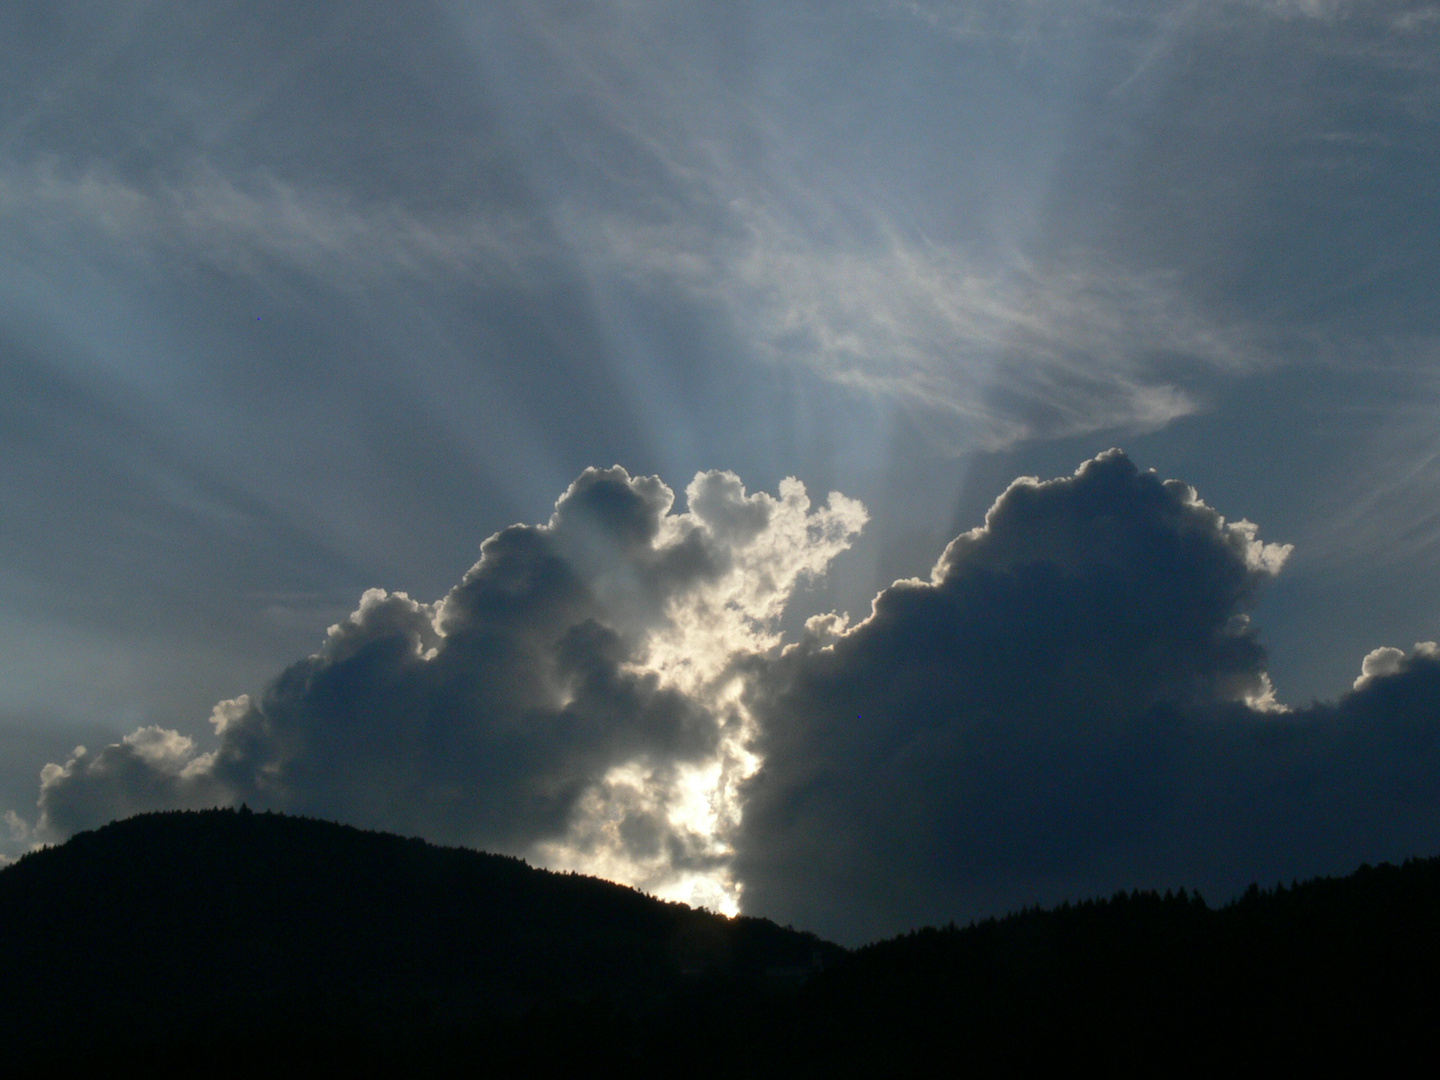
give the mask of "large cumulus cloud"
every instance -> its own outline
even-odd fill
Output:
[[[261,694],[216,705],[213,744],[153,726],[44,770],[36,835],[53,838],[140,809],[247,802],[527,855],[727,910],[746,909],[853,942],[929,923],[1131,887],[1197,886],[1218,899],[1254,880],[1332,872],[1440,848],[1440,648],[1375,648],[1341,701],[1289,710],[1276,701],[1250,612],[1291,549],[1261,540],[1251,522],[1228,521],[1185,484],[1139,470],[1119,451],[1107,451],[1060,480],[1016,480],[978,526],[949,544],[927,579],[895,582],[857,626],[834,614],[811,617],[800,640],[784,645],[776,627],[800,580],[822,572],[865,523],[864,508],[838,495],[814,509],[797,480],[753,496],[728,472],[697,475],[681,514],[662,481],[590,469],[563,495],[547,525],[510,527],[487,540],[466,578],[434,604],[372,589],[314,654],[290,666]]]
[[[822,619],[775,663],[759,665],[749,688],[765,765],[751,778],[736,866],[754,909],[852,941],[916,925],[1135,886],[1199,886],[1222,896],[1251,880],[1348,869],[1359,862],[1440,848],[1440,666],[1429,646],[1372,653],[1358,690],[1337,704],[1290,712],[1276,705],[1249,613],[1265,580],[1280,569],[1290,549],[1261,542],[1249,522],[1228,522],[1186,485],[1138,470],[1122,453],[1110,450],[1063,480],[1017,480],[977,527],[948,546],[928,581],[901,581],[878,595],[870,618],[852,629]]]
[[[240,801],[529,855],[547,843],[556,859],[665,887],[694,870],[712,894],[693,897],[725,906],[735,891],[723,874],[726,814],[696,821],[685,804],[697,798],[723,803],[735,785],[731,773],[746,766],[744,716],[711,685],[723,672],[726,651],[763,649],[795,583],[845,549],[865,519],[860,505],[833,494],[827,507],[811,510],[802,484],[786,480],[779,497],[747,494],[733,473],[703,473],[688,487],[689,512],[672,513],[672,491],[656,478],[633,478],[619,468],[587,470],[562,497],[547,526],[511,526],[483,543],[480,560],[445,598],[431,604],[372,588],[349,619],[331,628],[321,650],[287,668],[263,694],[220,703],[212,716],[219,745],[207,754],[181,734],[148,727],[105,749],[45,768],[40,799],[40,833],[54,837],[141,809]]]

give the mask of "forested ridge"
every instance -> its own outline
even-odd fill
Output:
[[[946,1045],[987,1075],[1028,1062],[1052,1066],[1086,1059],[1129,1074],[1231,1068],[1262,1059],[1278,1067],[1374,1063],[1409,1048],[1431,1053],[1440,996],[1440,858],[1373,867],[1365,866],[1349,876],[1251,889],[1223,907],[1212,908],[1197,894],[1137,892],[988,920],[965,927],[926,928],[858,950],[807,986],[793,1029],[814,1046],[845,1038],[853,1058],[892,1062]]]
[[[0,873],[0,970],[12,1051],[54,1046],[106,1055],[116,1048],[226,1048],[262,1057],[299,1046],[401,1056],[475,1044],[494,1054],[521,1047],[537,1058],[568,1059],[640,1020],[671,1010],[686,996],[743,990],[758,1001],[843,949],[753,917],[728,919],[597,879],[534,869],[520,860],[290,816],[218,810],[143,815],[75,836],[63,845],[34,852]],[[623,1056],[648,1052],[638,1034],[618,1047]]]
[[[1250,1061],[1373,1059],[1431,1038],[1440,947],[1440,859],[1364,868],[1347,877],[1259,889],[1216,909],[1193,893],[1132,893],[956,927],[922,929],[853,952],[759,918],[726,919],[592,878],[541,871],[513,859],[283,815],[218,810],[141,815],[26,856],[0,874],[0,974],[9,1056],[105,1061],[141,1056],[165,1073],[205,1054],[215,1070],[296,1069],[347,1059],[454,1065],[469,1075],[493,1066],[618,1072],[669,1061],[701,1073],[810,1075],[857,1063],[878,1068],[919,1065],[938,1050],[962,1070],[988,1076],[1024,1064],[1093,1060],[1121,1071],[1178,1071]]]

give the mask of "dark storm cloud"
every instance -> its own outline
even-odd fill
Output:
[[[561,497],[547,526],[513,526],[491,537],[466,578],[434,605],[372,589],[315,654],[288,667],[261,696],[222,702],[213,715],[219,745],[208,753],[179,732],[145,726],[118,743],[44,769],[37,835],[53,837],[147,808],[246,801],[519,853],[730,906],[743,883],[745,909],[853,942],[913,926],[1127,887],[1197,885],[1218,900],[1251,880],[1344,870],[1356,863],[1429,851],[1440,834],[1440,652],[1375,648],[1341,701],[1288,711],[1274,701],[1250,611],[1290,548],[1262,542],[1249,521],[1227,522],[1186,484],[1138,470],[1122,452],[1109,450],[1064,479],[1014,481],[979,526],[952,541],[927,580],[899,581],[876,597],[871,617],[851,629],[839,615],[812,617],[802,640],[778,652],[773,626],[800,575],[818,573],[853,537],[865,513],[841,497],[813,513],[798,483],[750,497],[732,473],[698,475],[680,515],[660,480],[590,469]]]
[[[996,503],[983,526],[953,541],[927,581],[900,581],[877,598],[870,620],[839,636],[822,626],[751,683],[764,766],[750,783],[736,865],[749,909],[853,941],[912,926],[1133,886],[1200,886],[1220,898],[1254,878],[1343,870],[1360,861],[1430,851],[1440,838],[1440,783],[1433,765],[1440,742],[1440,667],[1425,646],[1410,657],[1385,649],[1366,662],[1367,684],[1335,705],[1285,713],[1273,704],[1248,609],[1289,550],[1259,543],[1249,523],[1228,523],[1183,484],[1140,471],[1114,450],[1051,483],[1019,480]]]
[[[64,765],[48,764],[42,775],[39,835],[57,837],[141,810],[241,802],[514,852],[531,853],[540,842],[565,845],[556,858],[642,863],[661,885],[676,873],[715,866],[714,837],[674,810],[674,800],[694,790],[686,766],[713,769],[712,786],[736,766],[723,752],[740,738],[738,712],[714,699],[706,672],[721,673],[729,652],[753,650],[801,575],[818,572],[857,532],[864,510],[838,496],[813,513],[798,481],[785,481],[780,496],[748,495],[733,473],[700,474],[687,489],[690,511],[674,515],[672,490],[656,478],[633,477],[616,467],[587,470],[561,497],[547,526],[511,526],[484,541],[480,560],[441,601],[424,605],[403,594],[369,589],[354,614],[332,627],[320,651],[289,666],[261,695],[221,702],[212,713],[219,747],[204,754],[188,736],[152,724],[93,754],[79,748]]]
[[[712,719],[681,694],[658,687],[656,675],[625,670],[661,599],[717,571],[716,557],[697,533],[656,552],[651,543],[671,502],[668,488],[615,470],[589,470],[560,501],[551,527],[513,526],[485,541],[481,559],[446,598],[433,606],[371,589],[352,616],[333,628],[320,652],[289,667],[258,699],[224,703],[215,710],[220,747],[213,755],[195,755],[188,739],[153,728],[48,774],[41,799],[46,827],[63,833],[142,807],[248,799],[261,804],[510,849],[563,830],[575,798],[613,764],[646,754],[673,761],[700,757],[712,749],[719,734]],[[616,575],[635,579],[612,589],[621,598],[641,596],[627,611],[606,596]]]

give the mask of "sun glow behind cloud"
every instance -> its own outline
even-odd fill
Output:
[[[762,764],[752,748],[758,732],[743,695],[744,679],[733,669],[736,659],[772,652],[782,643],[777,623],[799,584],[823,573],[835,556],[850,546],[869,516],[858,502],[833,492],[825,508],[812,509],[803,484],[791,477],[781,482],[778,498],[762,493],[747,495],[738,477],[728,473],[699,474],[686,489],[688,513],[667,516],[654,542],[657,548],[680,545],[697,528],[727,553],[723,570],[667,601],[664,619],[648,633],[638,660],[626,666],[633,674],[658,676],[659,683],[705,704],[720,732],[715,753],[706,761],[655,766],[640,759],[614,767],[585,794],[567,837],[537,846],[544,864],[628,882],[664,898],[737,914],[743,887],[731,874],[732,839],[743,818],[740,787]]]
[[[742,812],[739,788],[757,772],[756,724],[746,705],[741,665],[777,651],[779,620],[796,589],[849,547],[868,517],[861,504],[835,492],[815,508],[799,480],[786,479],[777,494],[748,493],[733,472],[702,472],[687,486],[687,511],[674,513],[674,493],[656,477],[635,477],[618,468],[588,470],[561,496],[547,525],[510,527],[485,541],[481,559],[443,599],[430,604],[372,587],[349,617],[331,627],[319,651],[292,665],[261,694],[222,701],[211,712],[218,748],[204,753],[193,738],[150,724],[93,755],[80,750],[42,773],[40,835],[54,838],[119,811],[237,802],[326,815],[524,855],[545,865],[605,876],[665,896],[731,913],[739,910],[741,886],[729,869]]]
[[[1274,651],[1275,686],[1258,667],[1224,703],[1265,715],[1315,695],[1377,641],[1429,640],[1440,498],[1432,292],[1436,13],[1419,1],[923,0],[729,5],[536,1],[522,5],[419,4],[402,20],[265,3],[210,17],[146,3],[120,33],[95,18],[5,22],[12,76],[1,177],[5,487],[13,507],[0,583],[15,646],[0,707],[105,719],[9,760],[46,762],[42,821],[52,838],[133,809],[241,799],[525,854],[733,911],[746,832],[760,822],[765,774],[802,766],[765,747],[753,691],[774,656],[853,654],[867,637],[829,607],[861,612],[879,587],[920,571],[1013,475],[1049,475],[1114,440],[1212,492],[1296,542],[1299,554],[1258,619]],[[771,483],[790,472],[860,495],[884,523],[850,559],[830,562],[865,518],[857,503],[809,507],[794,481],[752,497],[727,473],[705,473],[679,511],[659,480],[596,469],[577,488],[639,499],[644,513],[508,528],[488,540],[481,566],[447,597],[476,541],[509,521],[545,522],[553,495],[589,464],[612,461],[679,479],[716,464]],[[1372,651],[1354,693],[1368,702],[1415,684],[1433,656]],[[1285,555],[1242,520],[1226,526],[1236,574],[1271,577]],[[338,631],[266,690],[223,703],[208,742],[204,711],[304,656],[327,623]],[[787,601],[830,565],[824,600],[789,605],[800,643],[778,636]],[[1004,685],[1006,673],[976,654],[973,688]],[[34,767],[12,768],[16,807],[33,800]],[[1362,566],[1374,588],[1314,589]],[[1284,664],[1320,644],[1306,686]],[[1079,642],[1065,679],[1096,673]],[[1238,609],[1222,634],[1249,640]],[[1385,625],[1402,599],[1413,625]]]

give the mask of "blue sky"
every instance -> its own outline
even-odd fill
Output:
[[[13,810],[14,852],[63,820],[36,804],[41,767],[127,745],[157,769],[226,748],[214,704],[255,694],[327,639],[373,587],[434,604],[461,582],[486,538],[515,523],[542,526],[587,467],[660,477],[676,499],[656,516],[655,553],[702,533],[712,576],[678,577],[668,601],[642,589],[661,555],[638,556],[624,588],[596,563],[597,615],[663,693],[699,694],[679,673],[801,641],[806,618],[836,611],[864,621],[879,590],[930,569],[1019,476],[1065,477],[1112,446],[1291,552],[1242,606],[1280,703],[1341,702],[1372,650],[1434,640],[1440,588],[1440,455],[1435,317],[1440,9],[1423,3],[1260,0],[1173,4],[1031,0],[730,4],[558,3],[16,5],[0,16],[0,485],[6,508],[0,550],[0,809]],[[717,732],[674,758],[618,735],[599,758],[555,757],[575,796],[516,832],[401,811],[380,820],[677,890],[674,874],[738,895],[726,855],[764,755],[764,702],[782,694],[752,670],[751,699],[704,697]],[[638,866],[596,822],[675,820],[682,788],[711,803],[715,847]],[[952,883],[1000,905],[1144,877],[1123,859],[1107,874]],[[841,936],[942,912],[940,900],[831,925]],[[733,472],[751,503],[713,474],[710,517],[685,501],[692,476]],[[201,795],[82,799],[96,816]],[[337,807],[337,779],[282,800],[312,813]],[[792,893],[763,881],[765,859],[735,840],[777,915]],[[205,798],[259,791],[234,772]],[[732,523],[732,503],[766,519],[754,534]],[[780,487],[790,476],[809,492],[805,509]],[[621,787],[649,810],[616,810]]]

